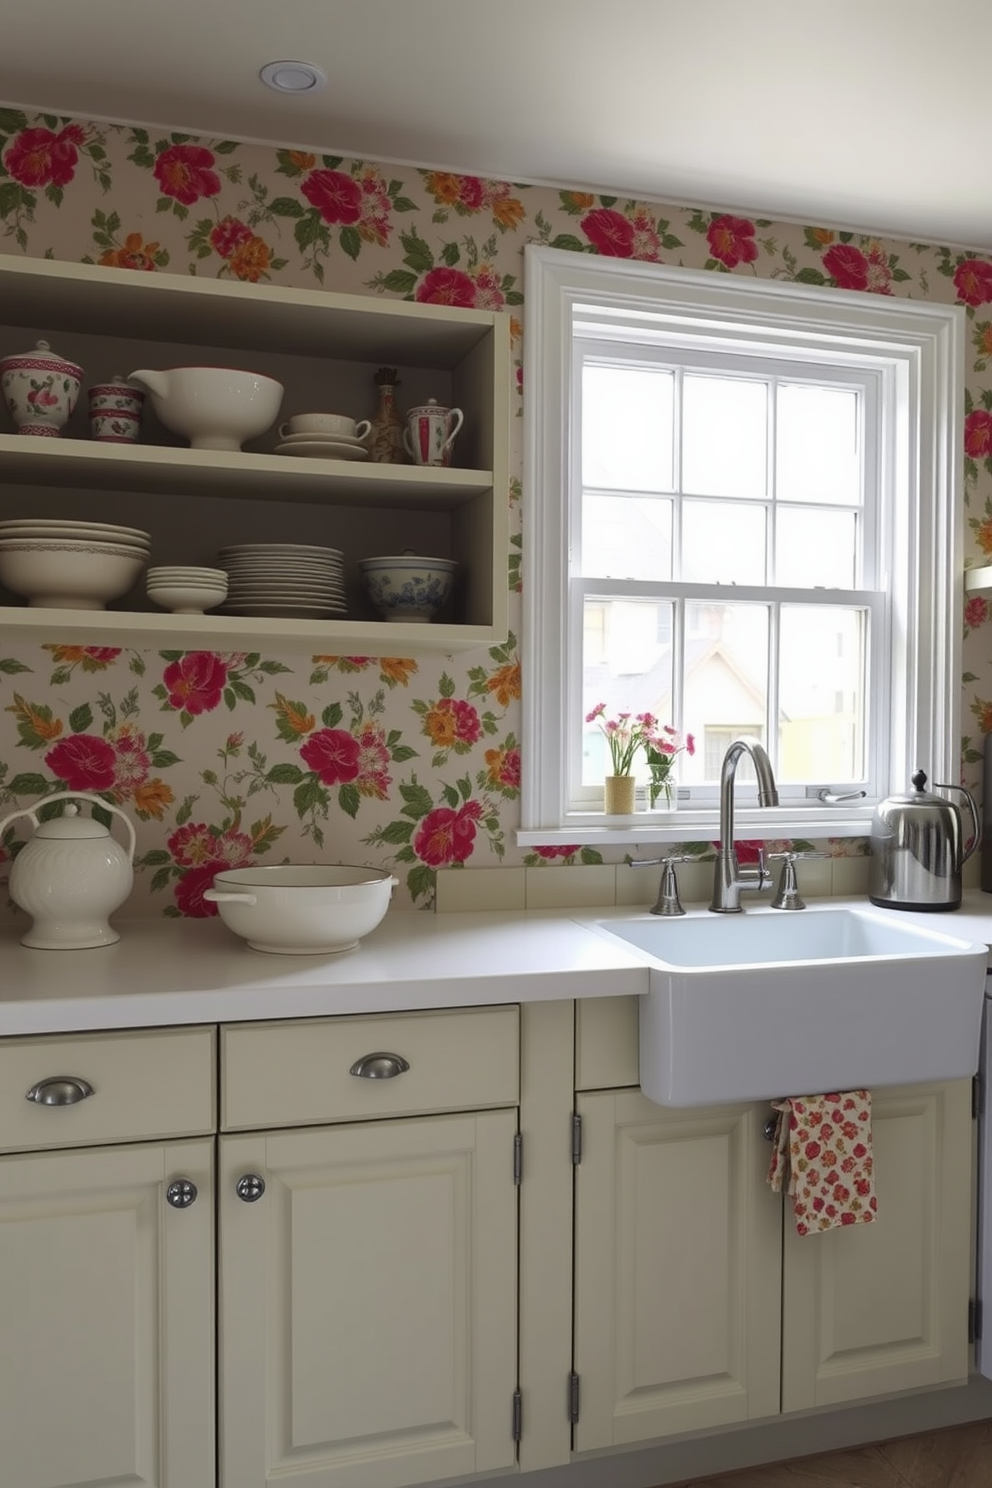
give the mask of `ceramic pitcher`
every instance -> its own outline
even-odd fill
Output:
[[[450,466],[454,440],[464,421],[462,409],[441,407],[433,398],[426,403],[408,410],[403,438],[404,447],[415,464],[423,466]]]

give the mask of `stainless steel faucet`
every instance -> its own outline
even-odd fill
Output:
[[[722,762],[720,784],[720,842],[714,867],[714,887],[710,910],[717,913],[741,913],[740,895],[743,890],[760,892],[770,886],[771,875],[766,868],[762,851],[756,865],[740,865],[734,845],[734,800],[736,769],[742,754],[746,753],[751,757],[758,780],[758,801],[761,806],[775,806],[779,804],[776,784],[770,760],[762,744],[754,737],[742,736],[730,743]]]

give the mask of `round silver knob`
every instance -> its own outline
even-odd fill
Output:
[[[65,1106],[75,1104],[94,1094],[94,1088],[85,1080],[80,1077],[59,1076],[46,1078],[32,1086],[26,1094],[26,1099],[41,1105],[54,1106]]]
[[[261,1198],[265,1191],[265,1181],[259,1174],[249,1173],[242,1176],[236,1183],[236,1192],[238,1197],[246,1203],[252,1203]]]
[[[180,1178],[170,1183],[166,1190],[166,1201],[173,1207],[179,1209],[186,1209],[195,1202],[198,1193],[197,1186],[190,1179]]]
[[[351,1066],[349,1073],[354,1076],[370,1079],[386,1079],[393,1078],[410,1069],[409,1061],[399,1055],[386,1052],[375,1052],[362,1057]]]

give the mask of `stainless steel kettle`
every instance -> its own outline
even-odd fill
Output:
[[[973,829],[971,844],[964,850],[966,835],[960,806],[925,789],[927,777],[921,769],[912,774],[913,792],[887,798],[876,807],[871,828],[869,894],[872,903],[881,907],[920,911],[945,911],[959,908],[962,896],[962,866],[980,845],[981,825],[976,804],[969,790],[961,786],[936,784],[935,790],[960,792],[968,803]]]

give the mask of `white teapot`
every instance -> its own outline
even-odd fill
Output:
[[[108,916],[126,900],[133,885],[133,860],[136,842],[135,828],[124,812],[93,794],[69,790],[48,796],[34,806],[13,812],[0,822],[0,839],[10,823],[25,815],[33,821],[36,831],[12,863],[8,888],[14,903],[33,917],[33,927],[21,937],[22,945],[47,949],[81,949],[116,943],[121,937],[108,923]],[[128,832],[127,852],[111,836],[108,828],[91,816],[80,816],[77,805],[69,804],[62,816],[39,823],[37,812],[50,803],[58,801],[88,801],[122,818]]]

